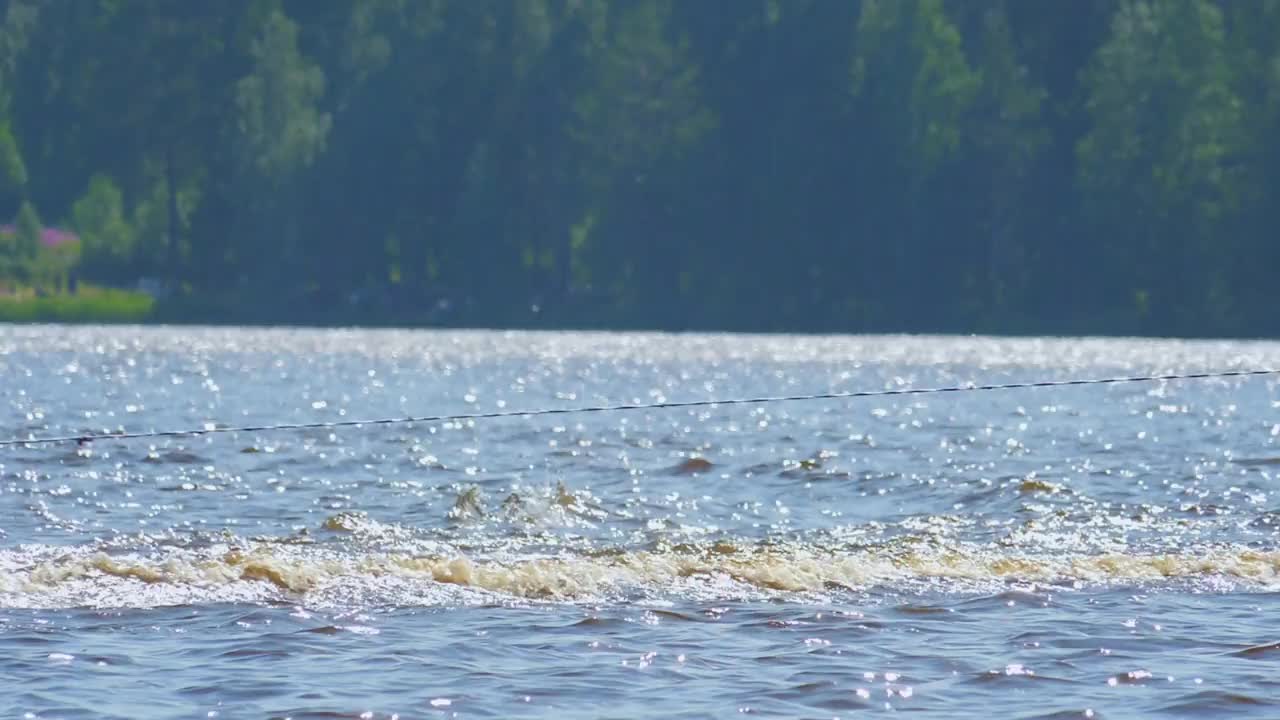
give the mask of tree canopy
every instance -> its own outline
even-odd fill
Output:
[[[0,0],[0,275],[30,281],[43,227],[77,234],[79,256],[62,255],[85,280],[128,287],[145,278],[169,290],[161,306],[169,319],[747,330],[1277,335],[1280,206],[1280,0],[742,0],[724,3],[671,0]]]

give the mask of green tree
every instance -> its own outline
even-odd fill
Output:
[[[688,37],[671,26],[672,3],[659,1],[635,3],[606,3],[593,20],[594,49],[587,60],[595,71],[574,106],[573,136],[583,156],[583,184],[591,214],[599,219],[599,230],[584,240],[601,283],[641,291],[630,302],[659,303],[670,297],[669,288],[678,285],[683,262],[696,239],[681,232],[672,211],[686,189],[678,179],[689,154],[716,125],[716,118],[702,100],[699,69],[692,59]]]
[[[85,274],[92,278],[114,283],[125,283],[135,279],[129,276],[129,265],[134,260],[135,244],[135,232],[126,215],[123,196],[117,185],[106,175],[94,175],[85,194],[73,204],[71,211],[71,225],[81,240]]]
[[[330,116],[319,109],[317,105],[325,90],[325,76],[321,69],[301,56],[298,50],[296,24],[277,9],[268,14],[250,45],[253,68],[251,73],[237,81],[235,94],[239,117],[238,128],[242,136],[241,145],[249,164],[260,174],[278,185],[288,180],[293,173],[310,165],[322,150],[331,125]]]
[[[1092,131],[1079,143],[1080,179],[1092,227],[1105,242],[1099,261],[1110,306],[1133,317],[1138,328],[1185,333],[1193,327],[1224,323],[1231,308],[1225,289],[1222,258],[1230,255],[1229,240],[1218,232],[1238,208],[1240,175],[1235,160],[1244,139],[1242,104],[1231,83],[1222,12],[1209,0],[1167,0],[1152,3],[1130,0],[1117,7],[1110,38],[1099,51],[1084,80]]]
[[[24,192],[27,181],[27,172],[10,119],[11,92],[19,61],[28,44],[30,35],[38,18],[38,6],[29,2],[10,0],[4,7],[0,20],[0,217],[6,217],[16,207]]]
[[[20,191],[26,185],[27,179],[26,168],[9,123],[0,123],[0,194],[7,193],[13,194]]]
[[[858,111],[869,115],[867,129],[878,142],[865,153],[864,171],[873,175],[863,182],[873,188],[878,177],[883,201],[873,212],[877,251],[866,259],[878,269],[873,293],[889,300],[888,306],[920,319],[913,329],[936,329],[957,324],[960,306],[948,299],[956,298],[961,278],[954,267],[966,228],[956,225],[954,212],[947,209],[947,200],[955,195],[957,175],[947,171],[961,158],[967,142],[966,123],[983,82],[966,57],[961,36],[939,0],[888,2],[864,1],[858,27],[858,51],[852,64],[852,88]],[[906,284],[906,280],[922,272],[930,275],[930,284]]]
[[[250,272],[259,293],[273,294],[291,285],[280,281],[283,275],[300,268],[304,246],[300,231],[301,216],[305,211],[301,174],[322,153],[331,125],[331,117],[318,106],[325,92],[324,71],[299,53],[297,25],[273,2],[268,8],[250,16],[243,31],[248,36],[246,51],[250,63],[245,74],[231,84],[235,110],[233,130],[223,136],[233,152],[209,161],[210,179],[206,182],[202,226],[195,229],[192,252],[197,261],[196,280],[206,290],[220,290],[240,272]]]
[[[32,261],[38,255],[41,245],[41,235],[43,227],[35,208],[30,203],[24,202],[20,209],[15,223],[16,241],[15,250],[18,257],[25,261]]]
[[[38,262],[41,246],[42,223],[34,207],[28,202],[23,202],[16,218],[13,240],[8,244],[12,255],[7,263],[18,280],[27,283],[38,284],[43,280]]]
[[[948,292],[963,299],[959,304],[971,327],[982,330],[991,323],[1006,324],[1024,322],[1025,308],[1036,307],[1042,313],[1047,309],[1035,301],[1037,292],[1026,270],[1037,262],[1035,235],[1044,231],[1045,220],[1025,210],[1036,202],[1036,188],[1031,182],[1051,138],[1043,113],[1048,94],[1032,76],[1016,44],[1005,2],[965,5],[960,12],[973,14],[973,18],[958,16],[957,25],[969,27],[974,67],[980,84],[960,123],[963,139],[955,162],[948,165],[942,207],[951,237],[934,252],[949,268],[948,274],[961,283]],[[981,183],[969,182],[977,176],[986,179]]]
[[[105,282],[160,277],[191,302],[244,318],[479,322],[493,325],[583,321],[678,328],[1213,333],[1280,332],[1273,312],[1280,181],[1280,0],[856,0],[742,0],[726,3],[631,0],[232,0],[215,4],[157,0],[0,0],[0,219],[14,217],[24,203],[50,217],[67,217],[85,240],[80,269]],[[443,298],[464,312],[437,316]]]
[[[1280,266],[1280,247],[1273,230],[1280,218],[1280,49],[1280,38],[1273,30],[1280,17],[1280,0],[1258,0],[1251,3],[1223,3],[1227,40],[1226,51],[1231,68],[1232,85],[1242,104],[1241,119],[1246,137],[1231,164],[1244,175],[1237,185],[1241,198],[1241,209],[1235,222],[1223,227],[1221,232],[1233,234],[1232,251],[1221,258],[1225,268],[1223,275],[1230,283],[1230,296],[1235,302],[1231,315],[1239,320],[1238,332],[1253,332],[1280,336],[1280,320],[1271,309],[1275,301],[1276,283],[1273,268]]]

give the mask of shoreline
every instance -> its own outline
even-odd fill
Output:
[[[128,297],[117,296],[110,302],[95,301],[91,296],[49,296],[16,301],[0,298],[0,325],[130,325],[164,327],[223,327],[329,329],[528,331],[535,332],[575,332],[797,336],[910,336],[1032,338],[1108,338],[1123,339],[1230,341],[1275,341],[1280,337],[1262,332],[1214,332],[1174,333],[1142,330],[1124,322],[1087,327],[1082,324],[1036,328],[1016,328],[998,323],[978,323],[971,327],[961,328],[912,323],[840,324],[819,321],[785,328],[779,323],[718,322],[663,322],[624,313],[601,313],[599,317],[586,318],[584,314],[548,312],[522,318],[518,312],[472,312],[440,317],[406,314],[227,311],[221,312],[190,312],[144,294],[127,292]]]

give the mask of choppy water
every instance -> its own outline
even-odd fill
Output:
[[[1280,542],[1280,389],[1274,379],[1252,378],[504,419],[470,423],[362,428],[0,449],[0,717],[76,718],[761,717],[832,718],[907,711],[924,718],[1280,717]],[[353,418],[1201,370],[1280,367],[1280,343],[889,337],[843,338],[542,333],[0,327],[0,437]]]

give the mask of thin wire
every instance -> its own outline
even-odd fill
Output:
[[[354,420],[237,426],[208,426],[188,429],[73,435],[38,438],[0,440],[0,446],[84,443],[100,440],[199,436],[207,434],[341,428],[400,424],[450,422],[517,417],[525,418],[569,414],[760,404],[778,402],[897,396],[1128,383],[1273,375],[1280,374],[1280,369],[1265,369],[1084,379],[1039,381],[976,385],[972,384],[952,386],[861,391],[830,392],[779,396],[606,405],[565,408],[551,408],[384,418],[368,420]]]

